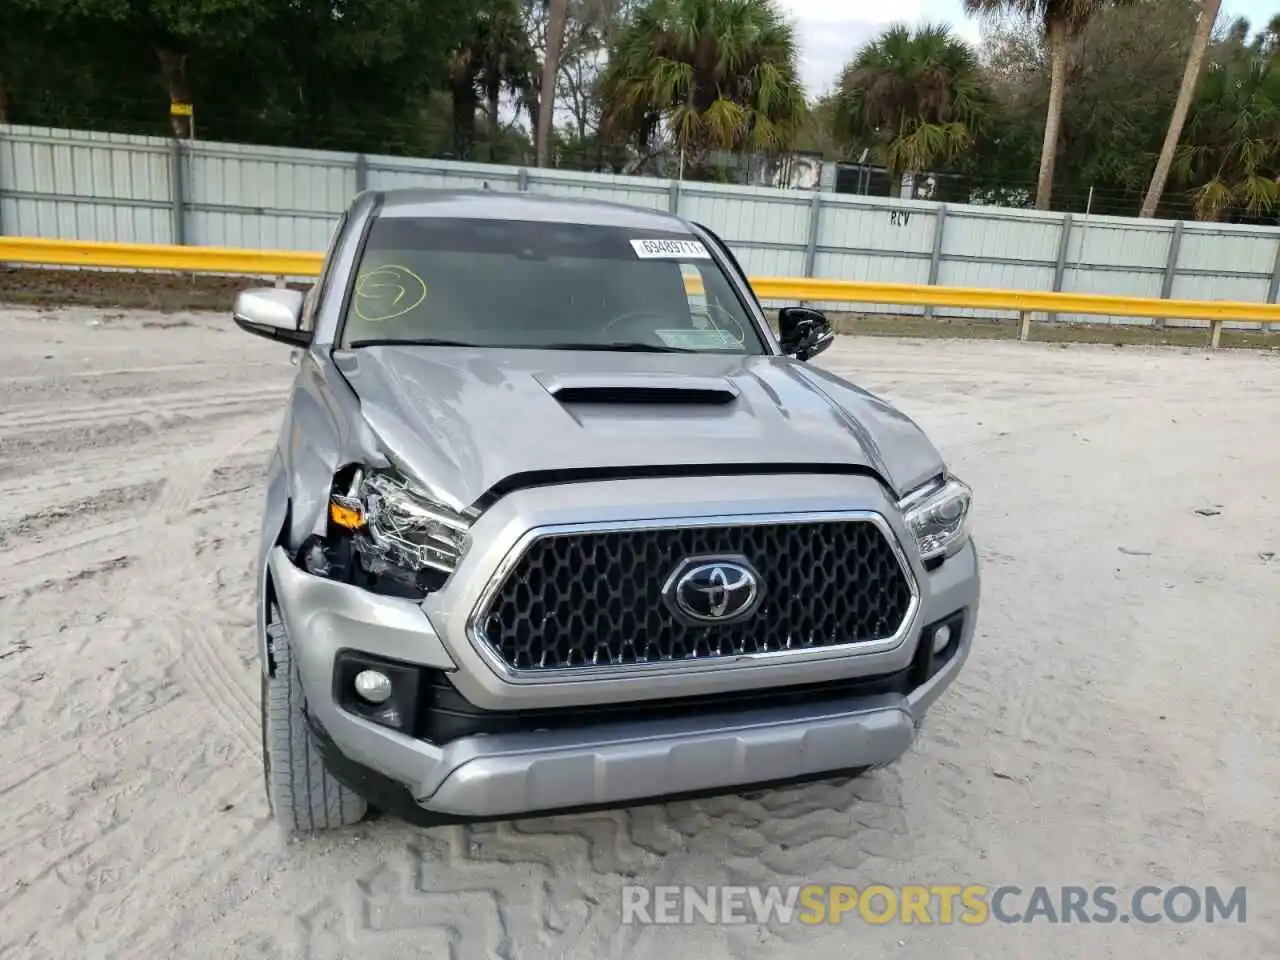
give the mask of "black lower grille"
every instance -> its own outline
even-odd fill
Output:
[[[519,710],[487,710],[474,706],[461,695],[444,671],[423,670],[421,707],[414,735],[439,747],[463,737],[591,727],[666,719],[735,714],[794,706],[810,707],[825,703],[836,709],[850,709],[852,700],[887,695],[907,696],[912,691],[913,667],[883,676],[847,678],[779,688],[751,689],[688,697]]]
[[[704,660],[782,650],[818,648],[883,639],[899,631],[910,610],[911,587],[891,545],[877,524],[864,520],[824,521],[651,529],[547,535],[534,540],[505,577],[479,624],[483,638],[510,668],[530,671],[685,660]],[[664,597],[664,587],[691,558],[732,558],[744,559],[758,576],[759,601],[751,612],[736,621],[705,625],[682,618]]]

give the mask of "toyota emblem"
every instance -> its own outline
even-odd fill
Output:
[[[682,619],[697,624],[723,624],[744,618],[754,611],[760,598],[759,576],[744,557],[687,558],[671,576],[664,592],[670,604]]]

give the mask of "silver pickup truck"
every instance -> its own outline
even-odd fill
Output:
[[[979,603],[979,568],[968,526],[971,493],[912,421],[884,401],[808,362],[834,339],[823,314],[800,306],[780,310],[776,337],[734,254],[706,227],[651,209],[492,191],[452,192],[411,189],[360,193],[340,219],[317,281],[306,294],[288,288],[248,289],[235,301],[236,324],[293,348],[297,371],[268,473],[258,564],[257,633],[262,669],[263,764],[269,805],[285,829],[304,832],[356,823],[374,809],[419,823],[477,820],[612,806],[853,774],[892,762],[910,748],[925,712],[957,675],[969,651]]]

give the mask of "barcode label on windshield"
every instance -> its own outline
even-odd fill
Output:
[[[644,259],[711,259],[708,251],[699,240],[642,239],[630,241],[638,257]]]

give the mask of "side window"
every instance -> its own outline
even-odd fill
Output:
[[[313,332],[315,319],[329,275],[337,246],[343,234],[348,219],[346,211],[340,217],[331,235],[321,268],[321,272],[305,296],[300,322],[301,331]]]

